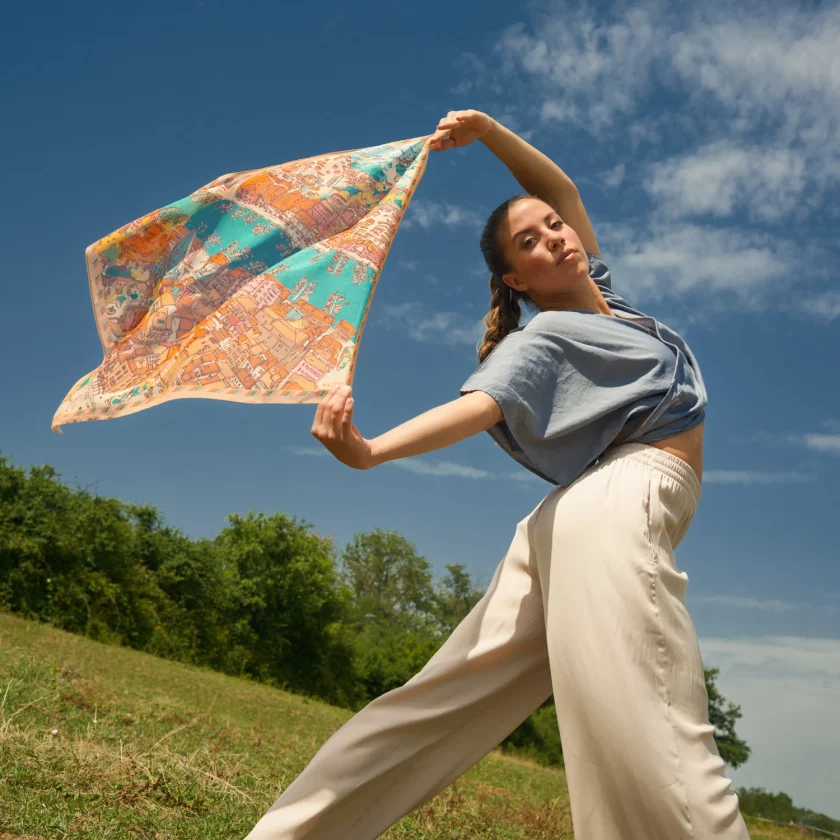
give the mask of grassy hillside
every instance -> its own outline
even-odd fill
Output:
[[[0,780],[0,840],[13,837],[177,840],[242,838],[323,743],[352,713],[292,694],[122,648],[106,646],[0,612]],[[548,769],[493,752],[439,796],[392,827],[383,837],[434,840],[481,837],[490,840],[562,840],[573,837],[564,771]],[[795,838],[798,832],[751,828],[752,838]]]

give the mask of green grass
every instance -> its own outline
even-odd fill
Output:
[[[297,695],[117,647],[103,645],[0,612],[0,838],[40,838],[178,840],[243,838],[325,741],[353,713]],[[429,803],[405,817],[381,837],[388,839],[444,840],[481,837],[490,840],[570,840],[573,836],[564,771],[546,768],[494,751]],[[797,832],[773,833],[762,827],[753,840],[800,837]]]

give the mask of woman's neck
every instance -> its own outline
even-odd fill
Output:
[[[609,316],[615,316],[597,285],[590,279],[590,283],[574,295],[568,295],[562,299],[553,299],[542,301],[534,301],[539,307],[540,311],[556,311],[581,310]]]

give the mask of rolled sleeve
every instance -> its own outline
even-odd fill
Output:
[[[491,353],[460,389],[461,395],[478,390],[488,393],[499,405],[507,425],[528,436],[541,437],[548,426],[556,406],[560,370],[564,360],[561,346],[540,332],[522,330],[508,335]]]

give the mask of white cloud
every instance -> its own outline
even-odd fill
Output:
[[[548,486],[546,481],[534,473],[524,468],[522,469],[503,474],[499,474],[498,478],[507,480],[511,480],[526,483],[538,482],[545,487]]]
[[[419,475],[476,479],[512,480],[522,482],[538,481],[545,483],[537,475],[525,470],[521,470],[499,473],[449,461],[434,461],[418,456],[407,458],[396,459],[384,463]],[[295,455],[310,457],[322,457],[331,453],[324,448],[300,447],[288,447]]]
[[[488,109],[495,119],[504,126],[517,134],[527,142],[531,142],[535,132],[526,128],[522,118],[522,112],[521,108],[508,102],[500,101],[491,104]]]
[[[804,157],[791,149],[742,144],[728,140],[718,140],[692,152],[650,165],[644,188],[658,203],[657,212],[669,219],[706,214],[724,218],[741,206],[746,208],[751,218],[763,221],[776,221],[794,212],[806,186]]]
[[[602,141],[618,133],[632,144],[666,142],[698,150],[661,165],[656,186],[683,216],[703,206],[720,216],[743,203],[756,219],[775,220],[799,209],[805,213],[825,203],[826,194],[840,179],[840,145],[835,141],[840,127],[840,61],[836,58],[840,37],[840,5],[778,7],[769,15],[764,4],[735,5],[718,1],[673,11],[663,3],[646,4],[644,9],[615,6],[608,10],[549,2],[529,24],[520,22],[501,32],[494,49],[501,65],[493,76],[529,85],[518,101],[533,100],[532,115],[547,125],[558,121],[577,126]],[[669,94],[669,108],[661,110],[661,93]],[[473,85],[481,86],[480,76],[475,73]]]
[[[450,93],[457,96],[462,96],[467,94],[474,88],[474,83],[468,80],[459,83],[449,89]]]
[[[416,474],[436,476],[456,477],[476,479],[488,479],[494,477],[493,473],[486,470],[446,461],[438,461],[434,462],[423,460],[414,457],[385,462]]]
[[[616,189],[624,181],[626,165],[622,162],[615,166],[602,172],[598,173],[598,177],[605,186],[611,189]]]
[[[836,156],[835,135],[840,111],[840,63],[837,59],[837,44],[840,39],[840,7],[833,5],[822,9],[778,6],[770,16],[757,5],[754,13],[745,15],[732,6],[723,16],[721,7],[698,7],[693,24],[687,31],[672,33],[668,46],[671,54],[671,66],[693,90],[697,100],[705,91],[726,109],[727,113],[740,119],[736,129],[761,121],[777,129],[779,137],[787,141],[800,140],[809,148],[829,145]]]
[[[750,669],[767,677],[785,676],[816,677],[824,678],[832,683],[840,691],[840,638],[820,638],[793,636],[748,637],[700,639],[700,644],[705,667],[719,666],[723,668],[733,666]],[[840,726],[836,734],[840,740]]]
[[[545,484],[544,480],[527,470],[519,470],[507,472],[496,472],[448,461],[434,461],[418,456],[394,460],[386,463],[419,475],[451,477],[474,479],[486,479],[498,481],[504,481],[511,480],[521,482],[528,482],[537,481]]]
[[[800,443],[808,448],[823,452],[828,452],[840,454],[840,434],[828,434],[811,433],[800,436],[795,436],[794,441]]]
[[[800,611],[815,612],[826,611],[834,615],[839,609],[833,605],[817,605],[810,603],[785,601],[781,599],[761,599],[756,597],[722,594],[713,595],[691,595],[691,602],[731,608],[739,610],[748,609],[755,609],[761,611],[778,613]]]
[[[757,2],[736,6],[718,1],[686,8],[655,1],[639,9],[618,5],[595,14],[588,4],[573,7],[550,0],[527,23],[519,22],[500,33],[490,59],[471,56],[460,63],[476,91],[492,89],[492,100],[514,100],[518,122],[541,121],[547,136],[560,122],[593,135],[595,162],[601,149],[627,149],[611,167],[575,179],[619,192],[627,223],[595,222],[599,238],[614,275],[616,291],[639,303],[693,297],[689,318],[707,322],[710,316],[776,310],[829,324],[840,317],[840,291],[824,285],[835,262],[833,239],[816,239],[827,220],[840,215],[833,193],[840,179],[840,65],[835,44],[840,43],[840,8],[780,8],[771,15]],[[656,160],[656,151],[633,154],[641,142],[669,149],[667,158]],[[737,214],[743,216],[737,225],[719,224]],[[506,98],[497,93],[499,79],[508,87]]]
[[[475,54],[470,52],[465,52],[458,55],[455,60],[456,67],[460,70],[464,77],[459,83],[448,90],[455,96],[463,96],[479,88],[487,89],[496,94],[503,94],[503,89],[497,80],[496,76],[488,66],[486,61]],[[445,110],[459,110],[459,108],[448,108]]]
[[[481,215],[472,209],[445,202],[413,201],[411,205],[411,211],[402,222],[402,226],[410,228],[417,224],[426,230],[436,225],[452,227],[463,225],[478,228],[482,225],[483,219]]]
[[[539,34],[530,34],[522,22],[503,31],[494,50],[502,58],[508,71],[521,69],[536,79],[545,89],[540,114],[545,121],[568,121],[583,125],[595,132],[613,124],[618,116],[633,113],[639,95],[649,84],[653,60],[661,47],[657,43],[657,24],[655,14],[642,9],[631,9],[617,22],[601,24],[592,9],[584,7],[576,10],[566,6],[557,15],[543,18],[538,25]]]
[[[828,431],[822,432],[813,432],[801,434],[789,434],[757,430],[746,436],[730,436],[730,442],[740,444],[757,442],[768,446],[793,445],[808,448],[818,452],[840,453],[840,421],[829,419],[821,423],[822,427]]]
[[[311,457],[323,457],[331,454],[326,448],[302,447],[288,447],[288,449],[297,455]]]
[[[442,343],[450,345],[466,344],[475,347],[486,331],[483,317],[477,321],[470,320],[461,313],[448,311],[429,311],[424,305],[414,302],[383,306],[378,320],[389,328],[399,329],[416,341]]]
[[[795,249],[782,239],[759,232],[734,227],[719,228],[687,222],[667,222],[659,220],[648,223],[618,224],[600,223],[599,232],[605,260],[612,270],[615,290],[633,302],[639,297],[648,298],[680,297],[693,292],[701,292],[707,307],[732,306],[729,301],[715,298],[721,291],[735,296],[741,309],[760,310],[766,306],[772,293],[782,280],[799,277]],[[774,296],[772,303],[778,303],[780,297]]]
[[[716,470],[712,469],[703,471],[703,482],[709,484],[785,484],[806,482],[815,480],[815,476],[795,471],[780,472],[762,471]]]
[[[810,808],[838,819],[836,791],[838,786],[837,758],[840,750],[840,639],[782,636],[729,638],[699,638],[704,667],[720,667],[716,682],[725,699],[740,705],[743,716],[736,725],[737,734],[746,740],[753,751],[747,763],[735,771],[728,767],[726,774],[733,782],[733,787],[762,787],[773,792],[784,791],[790,795],[797,806]]]
[[[832,289],[824,292],[813,294],[802,301],[801,307],[804,312],[821,320],[832,321],[840,316],[840,290]]]
[[[542,94],[540,108],[545,119],[577,122],[597,133],[626,115],[634,113],[658,82],[694,98],[689,107],[705,104],[705,97],[712,97],[726,112],[703,109],[703,119],[716,125],[724,121],[738,132],[761,118],[782,129],[782,136],[830,144],[840,101],[840,68],[835,53],[840,34],[840,8],[809,9],[777,7],[770,16],[763,5],[753,4],[752,9],[712,2],[670,14],[662,3],[598,14],[585,3],[577,8],[549,3],[530,27],[522,21],[502,31],[494,49],[507,73],[522,71],[537,82]]]

